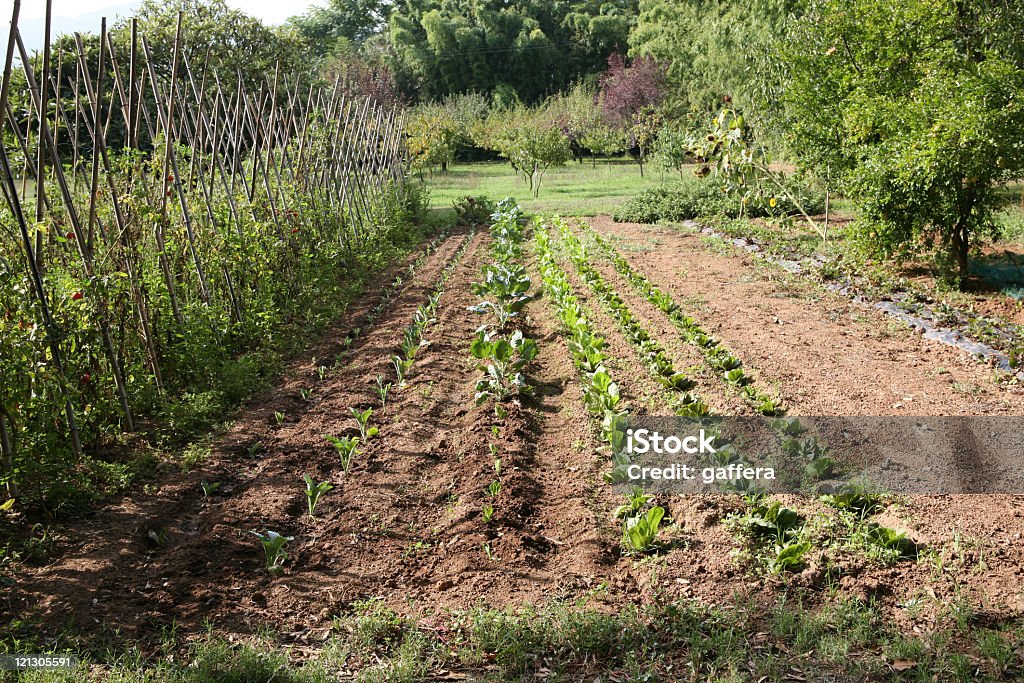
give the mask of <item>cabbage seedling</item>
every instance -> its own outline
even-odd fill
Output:
[[[485,524],[488,524],[492,521],[495,510],[493,505],[484,505],[482,509],[482,517]]]
[[[404,360],[400,357],[394,354],[391,358],[393,366],[395,370],[397,378],[397,386],[401,388],[406,386],[405,380],[408,373],[412,366],[413,360],[409,359]]]
[[[392,383],[385,383],[383,376],[378,374],[376,377],[377,389],[381,402],[381,409],[382,411],[386,409],[387,399],[390,391],[392,387]]]
[[[303,478],[306,484],[305,493],[307,497],[307,503],[310,518],[314,517],[314,513],[319,499],[322,495],[334,487],[326,481],[314,484],[313,480],[308,474],[304,474]]]
[[[661,521],[665,512],[664,508],[657,506],[650,509],[644,514],[634,517],[629,517],[625,520],[622,543],[628,553],[646,553],[653,549]]]
[[[488,362],[478,366],[486,375],[476,383],[476,404],[480,405],[490,398],[500,402],[513,395],[530,392],[522,371],[538,354],[539,350],[535,340],[525,338],[520,330],[516,330],[507,340],[502,338],[493,339],[481,330],[469,348],[475,358]]]
[[[487,491],[489,495],[493,498],[497,498],[500,493],[502,486],[500,480],[494,480],[488,487]]]
[[[366,441],[370,437],[376,436],[379,432],[378,427],[369,427],[369,421],[373,413],[373,409],[369,408],[364,411],[360,411],[355,408],[350,408],[351,413],[355,419],[360,433],[360,437],[362,441]]]
[[[325,439],[334,446],[338,453],[341,461],[342,468],[345,473],[349,471],[353,458],[361,452],[357,448],[360,441],[358,437],[337,437],[330,435],[324,435]]]
[[[262,534],[252,530],[251,533],[260,539],[265,555],[265,567],[269,573],[275,576],[280,575],[283,571],[283,565],[287,561],[288,555],[284,550],[285,543],[295,540],[292,536],[283,536],[273,531],[267,530]]]

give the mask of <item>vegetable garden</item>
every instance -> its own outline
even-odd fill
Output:
[[[714,116],[677,116],[645,99],[677,74],[651,59],[612,57],[594,92],[583,79],[538,105],[467,93],[412,107],[388,95],[365,44],[318,47],[327,63],[351,67],[332,80],[294,71],[284,58],[270,70],[243,70],[213,47],[196,51],[187,8],[168,26],[131,20],[59,41],[30,56],[19,31],[16,3],[2,84],[0,270],[0,638],[6,651],[74,654],[77,669],[0,673],[0,681],[598,680],[602,681],[1017,680],[1024,674],[1023,503],[995,485],[1018,482],[1015,451],[994,452],[954,416],[1010,426],[1024,412],[1011,335],[988,336],[1006,367],[905,326],[896,311],[928,318],[956,295],[921,277],[897,296],[884,278],[890,264],[855,253],[837,187],[774,162],[738,104],[716,101]],[[697,494],[636,484],[626,445],[656,419],[698,426],[716,445],[693,459],[712,473]],[[560,182],[630,162],[596,157],[630,150],[648,189],[622,205],[615,219],[580,209],[590,198],[581,187],[564,214],[526,210],[554,185],[547,169],[578,159]],[[430,11],[332,2],[331,11],[386,13],[400,81],[433,69],[444,73],[426,91],[463,76],[416,42],[437,43],[457,2]],[[859,435],[861,463],[844,459],[813,416],[906,417],[909,432]],[[760,468],[744,419],[781,444],[779,471],[796,483],[787,490],[713,474]],[[459,148],[500,160],[486,166],[503,199],[477,196],[450,167]],[[627,9],[608,7],[592,18],[575,4],[564,25],[628,33]],[[942,484],[934,493],[880,491],[861,472]],[[924,432],[945,448],[920,448],[909,462],[876,447],[885,440],[913,442]],[[537,28],[515,47],[518,60],[544,43]],[[325,10],[294,20],[303,31],[321,31]],[[651,32],[664,3],[643,2],[640,14]],[[454,45],[480,28],[469,23],[449,37]],[[431,188],[441,186],[445,205],[431,209]]]

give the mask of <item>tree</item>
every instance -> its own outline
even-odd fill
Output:
[[[663,68],[650,57],[635,58],[630,65],[620,53],[614,53],[608,59],[608,69],[600,78],[600,91],[599,96],[605,119],[611,125],[625,128],[633,124],[638,114],[643,110],[655,108],[663,101],[665,94],[665,74]]]
[[[381,33],[386,29],[388,20],[396,4],[388,0],[331,0],[326,7],[311,6],[305,14],[291,17],[288,22],[293,24],[309,42],[316,54],[323,56],[337,51],[339,44],[360,46],[372,37]]]
[[[423,100],[438,99],[450,94],[477,92],[488,95],[498,91],[506,102],[510,90],[521,103],[534,104],[585,76],[599,73],[608,54],[624,45],[636,11],[632,0],[549,2],[538,0],[512,3],[499,0],[407,0],[389,16],[388,35],[392,43],[391,64],[403,90]]]
[[[788,146],[807,169],[832,173],[860,209],[860,225],[874,248],[884,253],[935,235],[955,260],[961,287],[965,284],[970,246],[975,238],[992,228],[995,183],[1024,173],[1024,50],[1018,37],[1024,34],[1024,11],[1019,4],[993,0],[907,0],[896,4],[880,0],[815,0],[779,48],[779,62],[788,65],[788,87],[783,94],[782,128],[789,130]]]
[[[718,110],[726,96],[744,111],[766,99],[760,91],[766,82],[758,76],[764,72],[764,57],[774,37],[780,35],[790,17],[804,4],[803,0],[747,0],[743,2],[715,0],[640,0],[637,23],[629,38],[631,56],[651,56],[666,67],[669,104],[674,115],[679,116],[691,111],[710,112]]]
[[[366,97],[387,106],[396,106],[403,103],[404,98],[389,67],[380,60],[374,60],[353,49],[349,49],[330,56],[322,68],[322,74],[328,82],[339,82],[345,95]]]
[[[201,69],[209,48],[212,64],[226,90],[230,92],[240,73],[248,85],[258,87],[273,78],[276,64],[280,63],[282,73],[292,76],[308,72],[308,55],[305,40],[291,27],[268,27],[258,19],[228,6],[225,0],[145,0],[136,12],[141,34],[145,35],[153,54],[155,70],[162,75],[169,76],[173,63],[172,57],[178,14],[182,13],[182,45],[194,69]],[[123,45],[129,41],[128,20],[122,20],[115,27],[118,41]]]
[[[524,107],[506,110],[493,110],[473,128],[473,141],[477,145],[494,151],[507,159],[529,188],[533,196],[538,196],[544,174],[550,167],[564,165],[572,156],[569,140],[563,132],[557,108],[549,105],[531,110]]]

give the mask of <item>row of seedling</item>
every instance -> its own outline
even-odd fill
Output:
[[[370,424],[374,411],[372,407],[364,410],[349,408],[360,435],[337,436],[325,434],[324,438],[337,452],[343,473],[347,474],[357,456],[361,453],[359,446],[378,434],[379,428]],[[442,232],[432,240],[415,260],[383,290],[383,299],[366,315],[366,327],[373,325],[383,313],[390,302],[406,282],[412,279],[417,271],[447,236],[447,232]],[[251,531],[259,540],[264,553],[265,568],[272,576],[280,575],[289,556],[284,547],[295,538],[268,529],[263,532]],[[303,477],[308,514],[312,519],[321,497],[335,487],[328,481],[317,482],[306,473]],[[383,377],[378,374],[377,381],[382,410],[386,407],[387,397],[392,385],[384,382]],[[351,330],[344,342],[346,350],[356,341],[364,328],[358,327]],[[453,262],[457,261],[469,244],[468,238]],[[326,375],[326,367],[321,366],[319,370],[321,379]],[[208,488],[204,484],[204,493]]]
[[[620,389],[605,369],[604,338],[597,333],[586,316],[584,308],[573,292],[566,275],[554,258],[549,233],[543,228],[535,231],[534,242],[545,293],[554,304],[557,316],[565,330],[572,359],[584,382],[584,401],[589,412],[599,422],[601,437],[614,462],[624,457],[628,411],[623,407]],[[622,520],[622,547],[629,553],[644,553],[654,549],[660,523],[665,511],[661,506],[649,506],[651,498],[638,491],[627,497],[628,503],[616,509],[616,517]]]
[[[635,348],[649,371],[663,386],[676,393],[675,410],[679,416],[699,418],[709,415],[709,407],[695,394],[688,391],[694,384],[688,373],[678,371],[665,350],[644,327],[618,293],[589,263],[590,257],[584,243],[576,237],[564,221],[559,221],[558,226],[562,247],[584,282],[598,298]]]
[[[776,415],[782,412],[781,401],[755,386],[743,369],[741,360],[718,340],[706,333],[696,320],[685,314],[672,297],[653,284],[646,276],[635,271],[608,241],[587,225],[586,230],[616,269],[633,287],[653,305],[660,309],[680,331],[684,340],[699,350],[707,364],[729,385],[735,389],[759,412],[766,415]]]
[[[412,280],[416,273],[426,262],[429,257],[447,236],[447,230],[444,230],[428,243],[421,254],[413,261],[407,267],[404,271],[396,276],[382,291],[382,300],[366,314],[365,325],[352,329],[343,341],[343,346],[347,350],[357,341],[364,329],[367,329],[378,321],[392,300],[400,291],[404,284]]]
[[[535,298],[530,292],[533,283],[522,264],[523,246],[526,228],[522,212],[513,199],[507,198],[497,204],[489,230],[491,238],[490,254],[493,260],[482,267],[481,280],[472,285],[472,292],[482,299],[468,309],[489,319],[477,331],[470,345],[470,352],[484,375],[475,384],[475,404],[480,405],[492,401],[495,416],[501,420],[508,414],[507,403],[531,392],[524,372],[538,354],[539,348],[535,341],[526,337],[521,329],[513,325],[522,318],[526,305]],[[490,445],[495,478],[487,488],[480,518],[488,525],[493,520],[501,487],[501,463],[496,442]],[[482,545],[484,554],[492,561],[497,559],[488,541]],[[492,431],[497,438],[501,429],[495,425]]]
[[[391,360],[396,377],[395,388],[404,388],[419,349],[425,344],[423,337],[425,330],[433,321],[446,285],[472,242],[474,232],[471,231],[465,241],[453,256],[451,261],[440,274],[425,304],[419,306],[413,315],[412,319],[403,331],[402,339],[399,344],[399,353],[392,355]],[[386,402],[386,392],[382,396],[382,402]]]
[[[468,309],[474,313],[493,316],[492,320],[478,328],[470,347],[471,355],[479,361],[479,369],[485,373],[475,386],[475,400],[478,405],[493,400],[496,416],[503,417],[507,412],[504,403],[530,391],[524,371],[540,352],[535,341],[525,337],[521,329],[511,329],[515,321],[521,317],[526,305],[536,297],[529,293],[533,283],[521,262],[525,235],[525,225],[522,212],[513,199],[507,198],[499,202],[492,216],[490,252],[494,262],[482,266],[481,280],[472,285],[472,292],[482,299]]]

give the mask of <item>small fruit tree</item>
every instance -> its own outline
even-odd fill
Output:
[[[967,274],[969,249],[976,237],[991,229],[995,184],[1024,173],[1024,50],[1018,37],[1024,34],[1024,12],[1019,3],[985,0],[967,3],[956,0],[813,0],[782,43],[779,56],[790,72],[781,105],[791,148],[805,167],[838,176],[841,189],[855,201],[861,214],[860,226],[874,248],[884,253],[925,238],[937,239],[955,263],[961,287]]]

